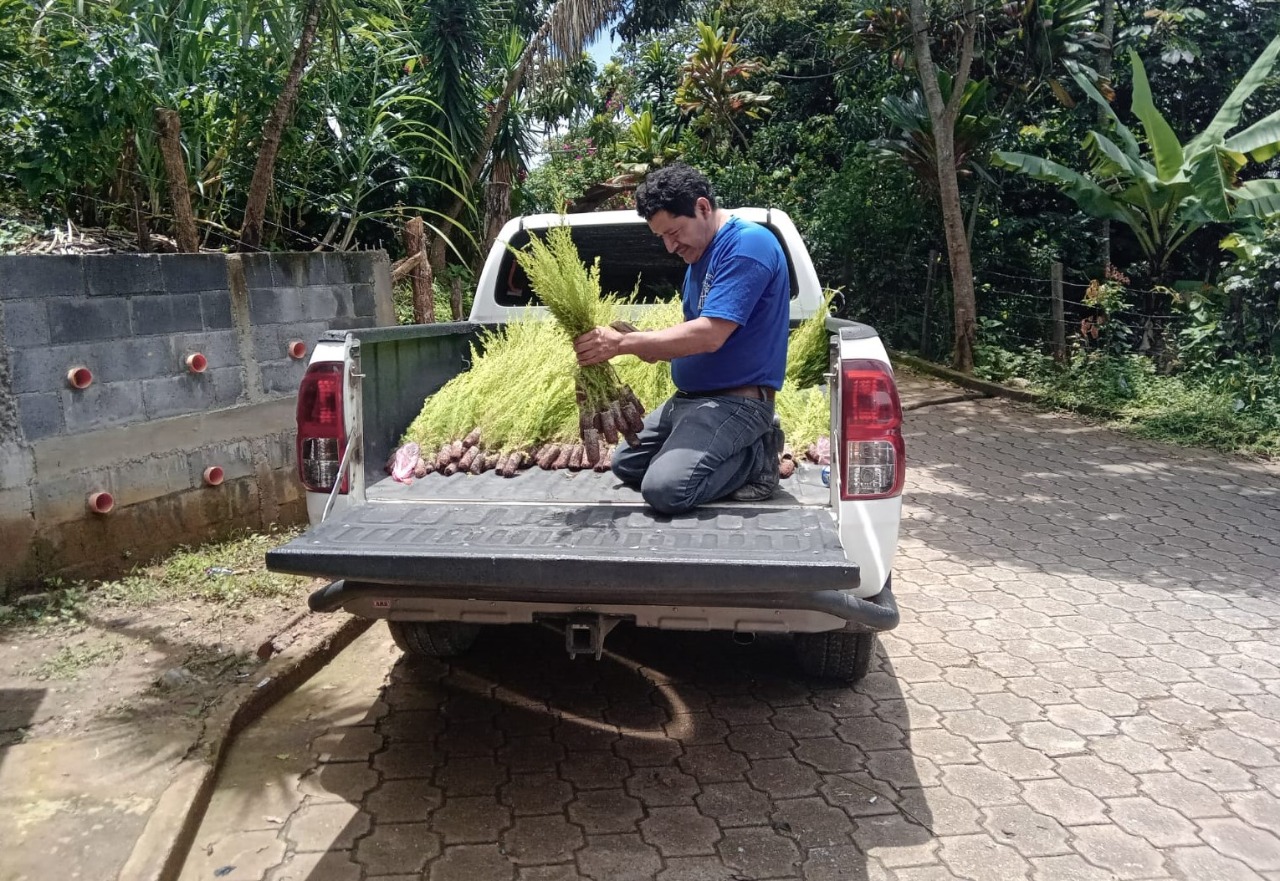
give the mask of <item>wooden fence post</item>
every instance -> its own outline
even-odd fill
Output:
[[[410,274],[412,289],[414,323],[432,323],[436,322],[435,311],[432,272],[426,253],[424,229],[422,217],[414,217],[405,223],[404,238],[407,257],[411,260],[416,254],[418,258]]]
[[[1060,364],[1066,363],[1068,355],[1066,343],[1063,296],[1063,265],[1059,262],[1054,262],[1051,266],[1051,307],[1052,329],[1052,354],[1055,361]]]

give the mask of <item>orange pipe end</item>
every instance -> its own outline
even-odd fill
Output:
[[[87,506],[92,513],[105,515],[111,512],[114,507],[114,501],[113,496],[108,492],[100,491],[89,494],[87,498]]]
[[[206,356],[198,352],[188,355],[184,361],[189,371],[195,374],[201,374],[208,368],[208,362]]]
[[[224,480],[224,472],[222,468],[218,466],[211,466],[204,469],[203,474],[203,481],[207,486],[214,487],[221,485]]]
[[[68,370],[67,375],[67,381],[70,386],[76,389],[83,389],[88,387],[93,381],[93,375],[91,370],[84,366],[75,366]]]
[[[294,359],[300,359],[306,355],[307,347],[304,341],[300,340],[293,340],[288,343],[287,350],[290,357]]]

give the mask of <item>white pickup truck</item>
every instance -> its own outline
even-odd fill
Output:
[[[513,315],[542,310],[506,246],[523,247],[531,234],[566,221],[584,261],[599,257],[605,291],[651,291],[663,297],[680,288],[685,268],[634,212],[527,216],[507,223],[486,259],[469,322],[329,332],[316,347],[299,392],[297,419],[298,469],[308,494],[311,529],[266,556],[271,570],[335,579],[310,597],[310,608],[386,620],[396,642],[405,652],[444,656],[467,650],[482,627],[547,620],[563,627],[568,652],[600,655],[604,638],[618,621],[665,629],[793,633],[799,667],[808,675],[851,682],[865,676],[874,659],[877,633],[895,627],[900,619],[891,588],[891,566],[897,546],[905,463],[899,398],[885,348],[872,327],[831,318],[831,463],[829,481],[818,466],[803,462],[769,502],[718,502],[677,517],[659,515],[609,473],[527,470],[509,480],[490,474],[430,475],[407,486],[388,477],[383,467],[425,399],[466,367],[479,329],[500,325]],[[751,208],[731,212],[766,226],[778,237],[790,265],[793,326],[822,307],[822,290],[806,248],[791,220],[780,211]]]

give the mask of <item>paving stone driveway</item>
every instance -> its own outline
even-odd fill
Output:
[[[182,879],[539,879],[765,879],[938,881],[942,879],[1280,879],[1280,473],[1249,464],[1135,441],[1068,419],[993,400],[926,407],[910,414],[908,503],[895,579],[904,623],[884,640],[877,670],[856,689],[826,687],[801,680],[782,637],[737,647],[724,635],[614,631],[605,661],[567,661],[558,635],[532,626],[485,635],[466,659],[454,664],[401,660],[380,624],[239,739]]]

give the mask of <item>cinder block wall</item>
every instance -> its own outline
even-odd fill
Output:
[[[388,260],[384,252],[221,255],[0,256],[0,597],[9,586],[53,575],[109,575],[182,544],[204,540],[237,528],[297,522],[306,512],[293,472],[293,400],[315,340],[326,330],[395,324]],[[87,511],[88,494],[111,492],[117,507],[106,516]],[[73,389],[66,374],[75,367],[87,367],[94,379],[87,388]],[[219,488],[204,485],[204,469],[216,464],[226,477]],[[196,352],[208,359],[204,373],[192,373],[184,362]],[[293,340],[306,344],[302,359],[289,354]]]

